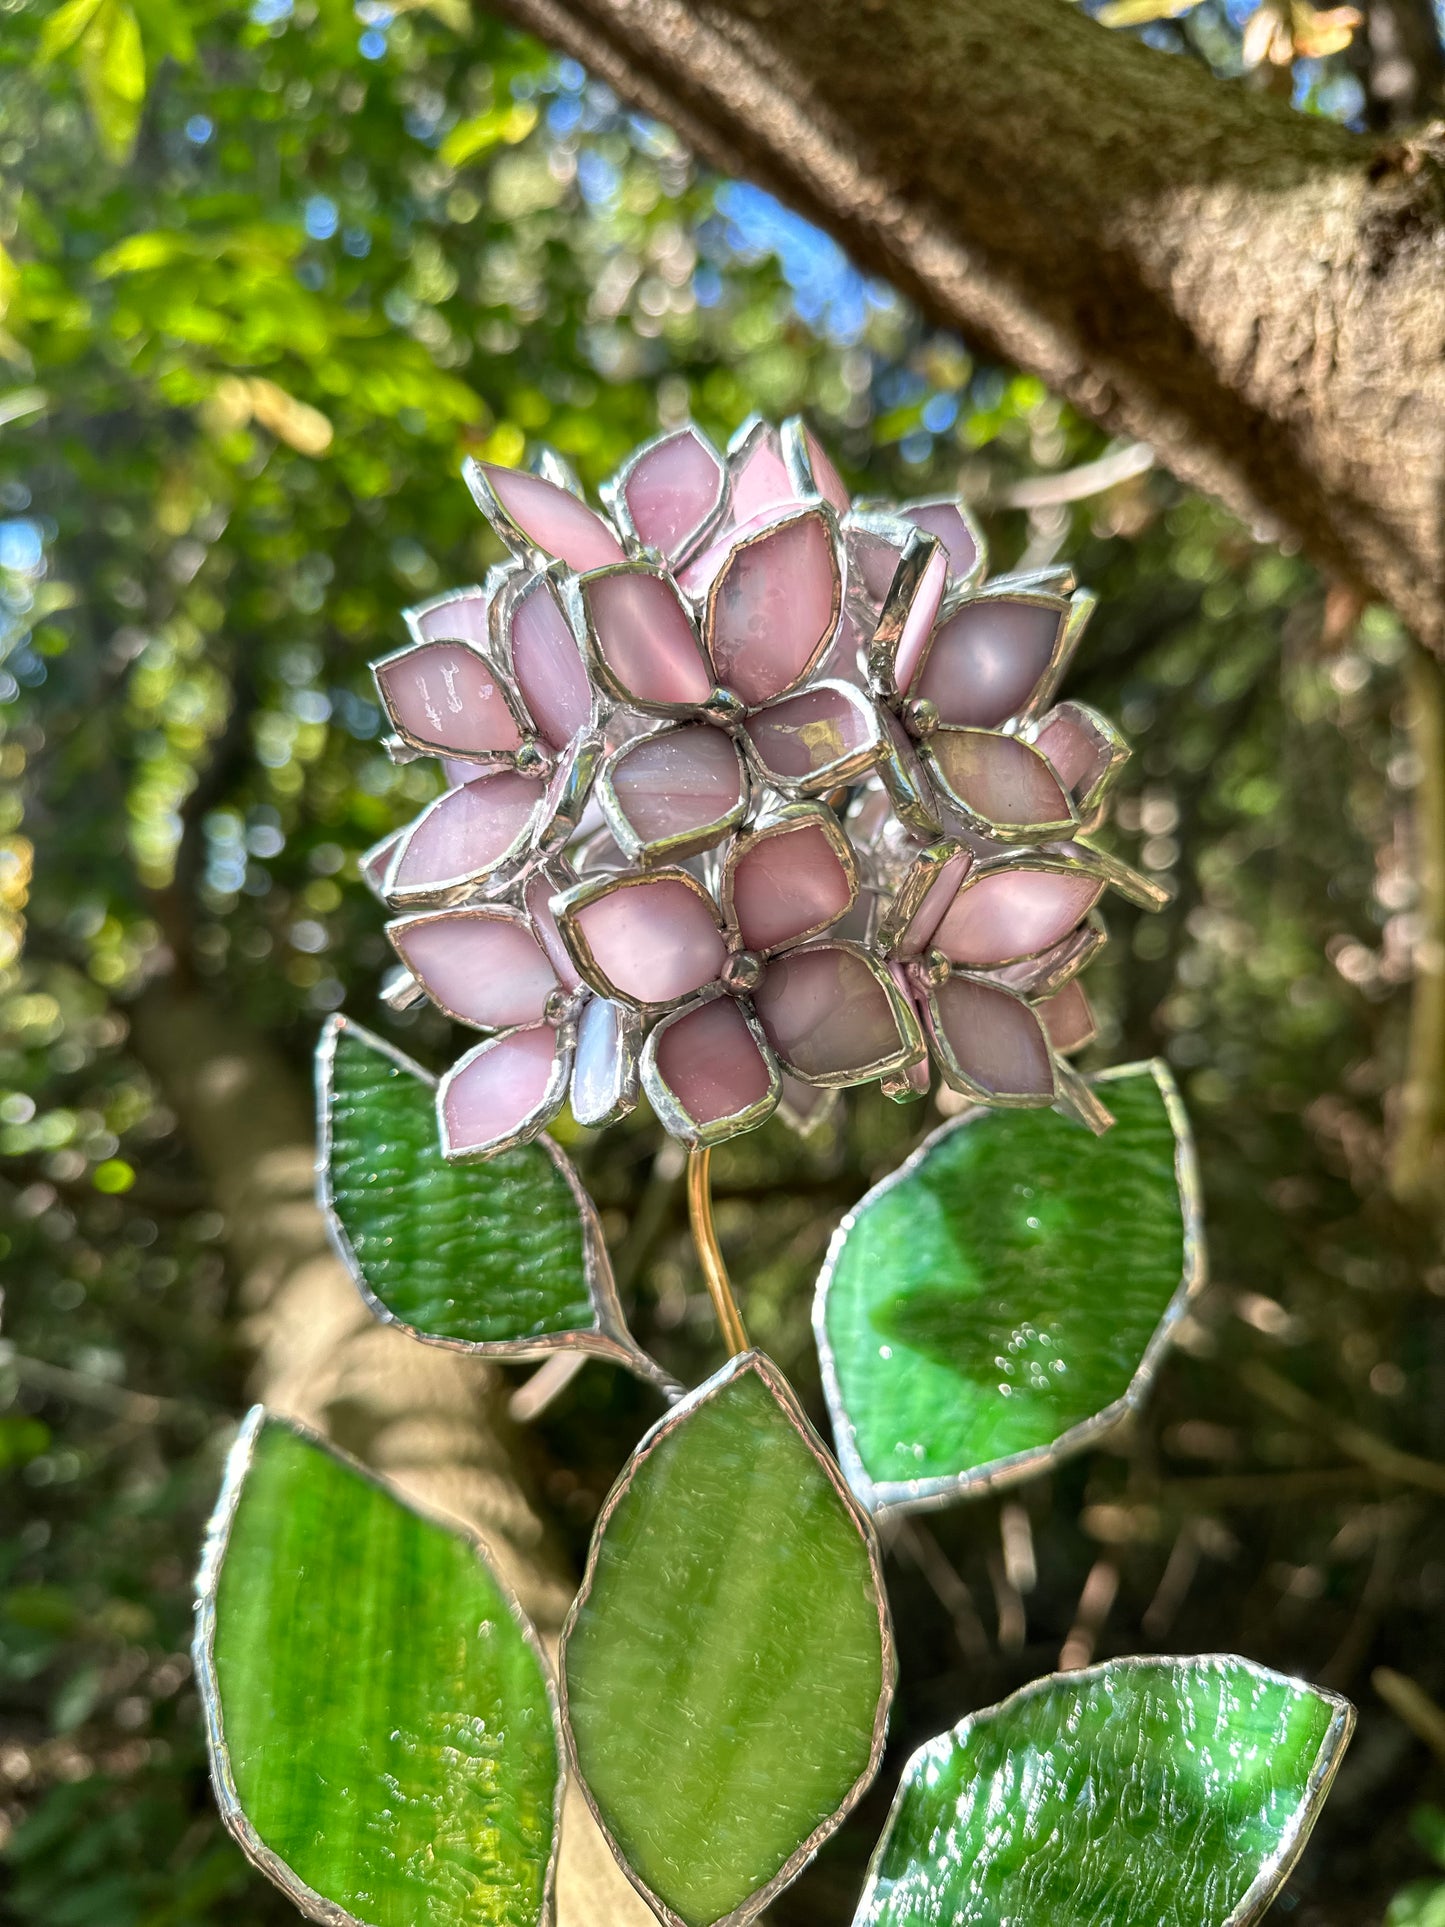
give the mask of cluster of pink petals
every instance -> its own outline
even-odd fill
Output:
[[[396,756],[439,755],[450,787],[411,824],[367,854],[367,879],[397,915],[388,930],[404,968],[391,994],[399,1002],[423,994],[459,1021],[489,1034],[443,1077],[437,1100],[443,1149],[450,1158],[486,1157],[537,1134],[569,1098],[579,1123],[596,1126],[626,1113],[642,1088],[667,1127],[690,1146],[715,1143],[782,1111],[806,1128],[838,1087],[878,1079],[899,1098],[928,1090],[930,1055],[946,1082],[986,1103],[1068,1105],[1097,1128],[1107,1119],[1066,1061],[1094,1032],[1077,973],[1103,939],[1094,906],[1109,884],[1147,902],[1153,886],[1082,842],[1127,751],[1112,727],[1084,706],[1051,701],[1088,611],[1062,571],[984,583],[983,537],[958,502],[856,508],[809,430],[748,423],[723,457],[691,426],[664,436],[632,456],[593,510],[561,462],[545,456],[536,474],[469,463],[472,494],[513,557],[486,580],[408,612],[412,642],[374,666]]]

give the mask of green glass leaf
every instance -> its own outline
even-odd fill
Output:
[[[417,1064],[347,1018],[331,1018],[318,1048],[319,1192],[337,1250],[374,1315],[431,1342],[471,1351],[525,1357],[571,1347],[610,1357],[671,1392],[679,1389],[627,1334],[595,1210],[565,1154],[547,1137],[477,1165],[451,1165],[440,1155],[435,1108],[435,1080]]]
[[[861,1201],[836,1232],[818,1287],[813,1318],[840,1461],[861,1502],[876,1512],[930,1505],[1019,1479],[1099,1438],[1142,1400],[1173,1327],[1204,1278],[1197,1177],[1188,1123],[1166,1065],[1157,1061],[1111,1070],[1095,1081],[1117,1121],[1101,1138],[1051,1110],[977,1110],[948,1123]]]
[[[881,1754],[895,1670],[875,1535],[775,1365],[751,1351],[734,1359],[653,1427],[622,1474],[599,1517],[584,1582],[562,1638],[563,1715],[575,1771],[626,1872],[670,1927],[747,1922],[797,1873],[871,1783]]]
[[[307,1913],[333,1927],[538,1927],[548,1902],[555,1853],[560,1779],[554,1700],[534,1634],[469,1538],[413,1511],[360,1469],[311,1437],[255,1408],[233,1449],[199,1581],[195,1663],[206,1713],[213,1779],[224,1820],[250,1857]]]
[[[908,1762],[855,1919],[855,1927],[993,1927],[1004,1921],[1066,1927],[1244,1927],[1264,1911],[1301,1852],[1350,1736],[1355,1716],[1349,1702],[1236,1657],[1123,1660],[1038,1681],[924,1746]]]

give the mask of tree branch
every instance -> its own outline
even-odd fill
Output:
[[[1179,476],[1305,545],[1322,565],[1393,606],[1433,647],[1445,647],[1445,183],[1438,132],[1386,147],[1100,26],[1060,0],[536,0],[501,0],[513,20],[565,48],[725,171],[758,179],[835,235],[861,265],[888,276],[936,319],[1033,371],[1095,421],[1150,445]]]

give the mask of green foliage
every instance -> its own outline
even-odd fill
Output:
[[[912,1503],[998,1476],[1012,1459],[1036,1463],[1125,1397],[1166,1314],[1183,1315],[1182,1294],[1199,1276],[1192,1153],[1178,1149],[1174,1094],[1144,1065],[1097,1087],[1116,1124],[1099,1138],[1053,1111],[990,1111],[948,1129],[914,1167],[861,1204],[830,1260],[830,1276],[815,1313],[833,1362],[830,1401],[843,1462],[860,1497],[872,1507]],[[1181,1195],[1180,1155],[1190,1196]]]
[[[332,1453],[256,1409],[237,1443],[207,1574],[210,1653],[198,1659],[226,1751],[234,1813],[308,1891],[374,1927],[536,1927],[548,1895],[560,1769],[552,1699],[536,1640],[468,1538],[413,1511]]]
[[[909,1760],[854,1927],[920,1927],[946,1919],[958,1927],[1041,1918],[1062,1927],[1128,1927],[1146,1920],[1162,1927],[1221,1927],[1257,1917],[1281,1883],[1339,1762],[1353,1716],[1343,1702],[1239,1659],[1143,1660],[1042,1681],[930,1742]]]

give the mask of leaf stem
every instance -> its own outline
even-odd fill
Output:
[[[713,1218],[710,1178],[710,1148],[693,1148],[688,1154],[687,1187],[689,1218],[693,1239],[723,1337],[731,1355],[735,1356],[749,1349],[749,1343],[718,1243]]]

